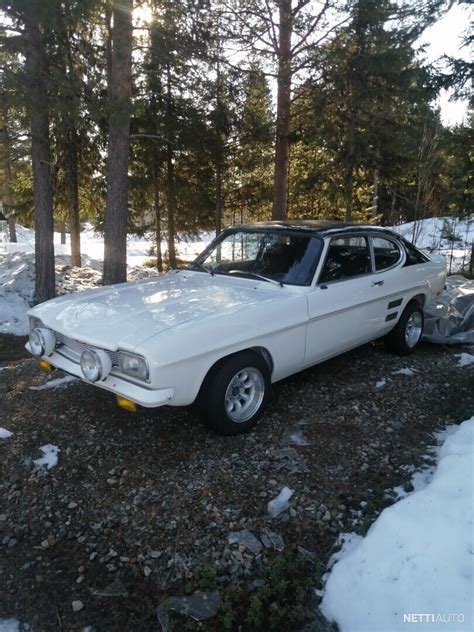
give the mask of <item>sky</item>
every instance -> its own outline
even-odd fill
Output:
[[[443,55],[448,55],[454,57],[462,57],[467,60],[472,53],[466,47],[462,48],[462,38],[469,27],[470,13],[467,7],[462,7],[455,4],[444,16],[431,27],[425,31],[419,42],[428,44],[424,55],[428,61],[432,62],[438,59]],[[449,93],[443,91],[438,102],[441,109],[442,124],[451,125],[462,123],[467,113],[467,101],[449,101]]]

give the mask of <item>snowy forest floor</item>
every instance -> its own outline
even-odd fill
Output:
[[[156,608],[168,597],[217,588],[222,602],[217,615],[202,623],[174,614],[170,630],[326,630],[332,628],[314,617],[315,594],[341,532],[365,533],[381,511],[395,500],[392,488],[410,484],[413,466],[425,466],[428,447],[434,443],[433,432],[469,418],[474,410],[473,366],[460,363],[461,352],[472,352],[472,348],[423,344],[414,356],[403,359],[387,354],[380,343],[370,344],[276,384],[269,409],[253,433],[231,438],[215,437],[186,409],[139,410],[135,416],[117,408],[111,395],[77,381],[57,383],[57,389],[30,390],[62,375],[41,373],[35,361],[26,357],[20,337],[1,336],[0,426],[14,434],[0,441],[0,551],[0,620],[14,617],[37,630],[139,630],[158,630]],[[286,486],[294,491],[288,509],[273,519],[266,506]],[[44,445],[57,446],[57,465],[49,469],[35,464]],[[246,529],[259,540],[244,535],[248,545],[229,542],[229,534]]]

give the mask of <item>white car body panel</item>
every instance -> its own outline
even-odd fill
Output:
[[[318,275],[324,260],[324,252],[312,283],[308,286],[279,285],[243,277],[186,270],[143,281],[116,285],[65,296],[41,304],[29,311],[29,316],[55,332],[60,343],[46,359],[54,366],[84,380],[78,361],[81,348],[92,347],[114,353],[120,350],[136,353],[147,359],[150,379],[145,382],[122,375],[115,369],[104,379],[93,384],[149,407],[167,404],[178,406],[191,404],[195,399],[206,375],[216,362],[236,352],[251,348],[262,352],[271,367],[271,381],[275,382],[312,365],[384,335],[395,325],[405,306],[412,298],[419,297],[426,307],[444,285],[445,271],[441,262],[432,260],[403,268],[403,259],[393,269],[326,284],[317,285]],[[68,355],[65,350],[69,342],[80,350]],[[325,237],[326,248],[332,235]],[[388,307],[393,300],[397,307]]]

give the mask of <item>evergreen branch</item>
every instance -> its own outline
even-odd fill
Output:
[[[165,143],[173,145],[177,145],[177,143],[161,135],[156,134],[140,133],[136,133],[134,134],[130,134],[129,137],[132,141],[132,139],[146,138],[154,140],[160,139],[159,140],[165,141]]]

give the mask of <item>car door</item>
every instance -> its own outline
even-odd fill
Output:
[[[363,234],[352,234],[333,236],[326,247],[325,259],[313,290],[307,294],[308,308],[308,321],[305,360],[305,365],[312,364],[357,346],[377,337],[374,333],[376,326],[376,304],[380,286],[374,284],[374,276],[372,272],[372,260],[368,236]]]
[[[384,234],[371,236],[374,267],[374,277],[379,283],[380,289],[379,300],[377,304],[377,327],[380,337],[392,329],[410,298],[416,294],[430,294],[430,290],[427,286],[425,267],[426,263],[422,254],[418,253],[419,259],[407,256],[404,249],[396,238]]]

